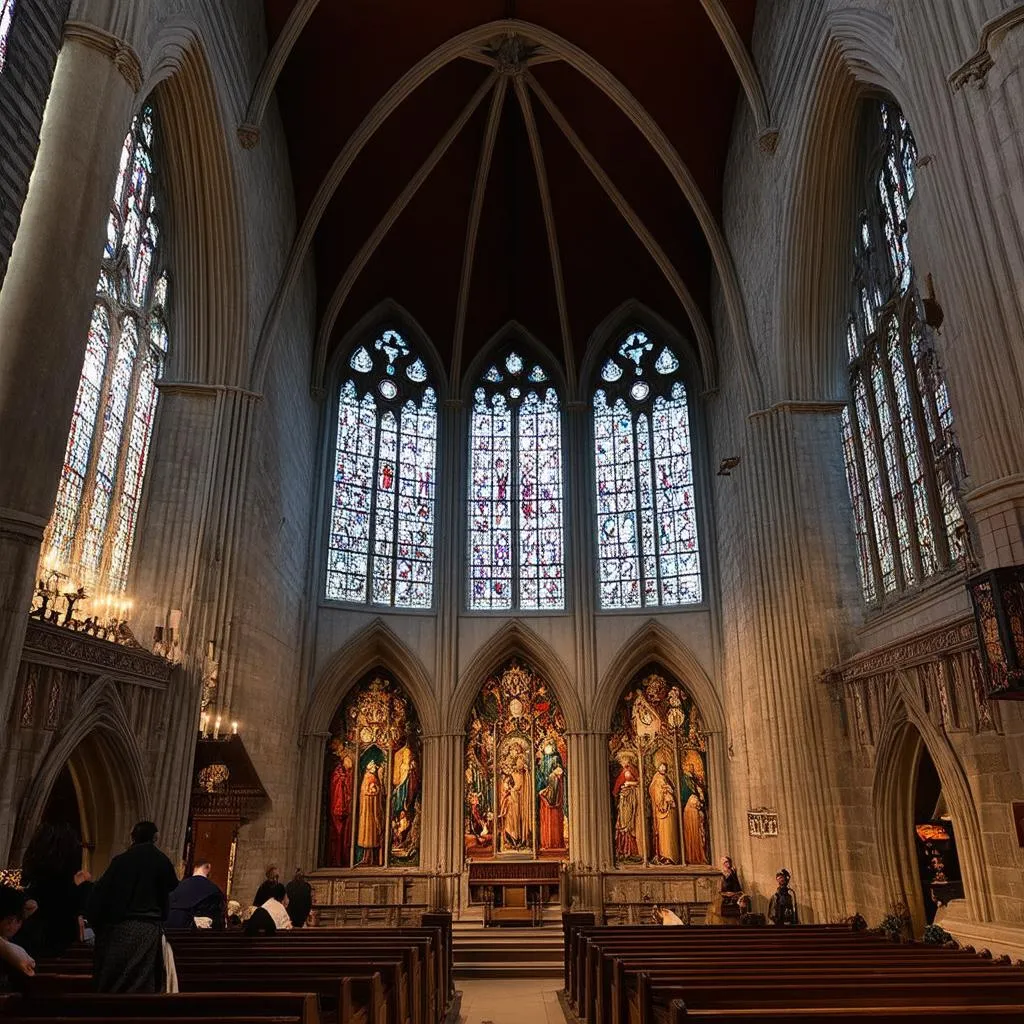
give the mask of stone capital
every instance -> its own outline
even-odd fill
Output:
[[[142,88],[143,76],[141,60],[132,46],[123,40],[100,28],[87,22],[69,21],[64,26],[64,38],[77,40],[109,57],[115,67],[134,92],[138,93]]]

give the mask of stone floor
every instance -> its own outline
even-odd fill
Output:
[[[462,998],[460,1024],[565,1024],[565,1018],[556,994],[562,985],[561,979],[549,978],[510,979],[495,978],[491,979],[458,979],[456,985],[463,993]]]

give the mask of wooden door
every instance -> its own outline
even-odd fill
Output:
[[[205,817],[196,815],[193,819],[192,831],[193,841],[193,867],[207,860],[211,862],[212,868],[210,878],[224,893],[228,894],[228,881],[232,846],[239,824],[239,817]]]

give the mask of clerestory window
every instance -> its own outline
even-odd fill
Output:
[[[965,474],[955,434],[949,394],[922,311],[909,245],[908,212],[914,196],[916,149],[911,130],[900,109],[890,102],[878,103],[871,120],[871,151],[864,200],[854,241],[854,297],[847,327],[850,397],[842,422],[844,453],[857,537],[859,570],[864,597],[869,604],[878,604],[953,566],[964,553],[967,531],[959,496],[959,482]]]

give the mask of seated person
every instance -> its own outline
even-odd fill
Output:
[[[741,916],[750,909],[750,898],[744,893],[731,857],[727,856],[722,859],[719,891],[708,922],[714,924],[736,923]]]
[[[18,979],[34,975],[35,961],[22,947],[11,941],[21,928],[24,921],[35,909],[35,904],[26,900],[23,891],[8,885],[0,885],[0,992],[7,991],[16,986]]]
[[[246,923],[245,928],[245,935],[273,934],[278,930],[292,929],[292,923],[287,911],[288,899],[284,884],[276,883],[271,890],[271,896],[259,907],[255,910]]]
[[[194,929],[200,927],[218,930],[223,929],[225,924],[225,898],[219,887],[208,878],[213,865],[207,861],[199,861],[191,877],[182,880],[169,896],[169,913],[165,927]]]

